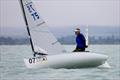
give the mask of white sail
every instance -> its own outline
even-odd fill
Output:
[[[63,47],[62,46],[53,35],[49,30],[45,22],[41,17],[38,12],[37,12],[33,3],[31,0],[21,0],[23,5],[24,10],[24,14],[25,14],[29,29],[30,32],[33,45],[33,47],[34,49],[34,46],[38,46],[42,49],[46,51],[47,51],[48,54],[58,54],[64,51]],[[35,48],[34,50],[36,50]]]

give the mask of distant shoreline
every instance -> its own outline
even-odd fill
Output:
[[[117,43],[112,44],[114,43],[109,44],[111,43],[108,44],[104,43],[105,44],[101,43],[103,44],[98,43],[100,44],[95,43],[97,44],[88,44],[91,45],[120,45],[120,43],[117,44]],[[29,44],[0,44],[0,46],[3,45],[31,45]],[[77,45],[75,44],[60,44],[63,45]]]
[[[8,45],[12,46],[19,45],[31,45],[29,44],[0,44],[0,46]],[[88,44],[91,45],[120,45],[120,43],[118,44]],[[60,44],[63,45],[77,45],[75,44]]]
[[[120,38],[116,38],[112,35],[113,36],[103,37],[99,36],[101,37],[96,37],[92,36],[94,37],[89,37],[89,43],[93,45],[98,45],[96,44],[101,45],[108,44],[106,45],[113,44],[111,45],[116,44],[114,45],[119,44],[120,44]],[[30,38],[18,38],[4,37],[0,37],[0,45],[29,45],[30,44],[29,39]],[[73,36],[68,36],[64,37],[58,38],[58,40],[61,44],[66,45],[75,45],[76,44],[75,41],[75,37]]]

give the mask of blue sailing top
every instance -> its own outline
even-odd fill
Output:
[[[77,47],[78,48],[85,48],[86,44],[86,41],[84,35],[80,33],[81,34],[77,35],[76,39]]]

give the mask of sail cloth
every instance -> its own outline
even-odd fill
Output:
[[[49,30],[45,22],[41,17],[38,12],[37,12],[33,3],[31,0],[22,0],[22,3],[24,7],[23,7],[25,11],[25,15],[27,19],[28,25],[30,31],[31,37],[33,43],[33,47],[35,51],[36,50],[34,46],[37,46],[46,51],[48,55],[54,54],[58,54],[63,52],[64,50],[62,46],[53,35]]]

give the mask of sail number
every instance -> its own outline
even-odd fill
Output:
[[[39,20],[39,15],[38,14],[33,7],[32,4],[28,4],[30,5],[27,5],[27,8],[32,17],[33,17],[33,18],[35,22],[38,18]]]

